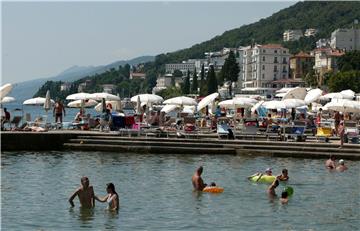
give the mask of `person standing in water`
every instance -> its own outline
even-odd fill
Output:
[[[107,202],[108,204],[108,208],[109,210],[118,211],[119,209],[119,197],[116,191],[115,192],[115,187],[113,183],[108,183],[107,186],[106,190],[108,194],[104,197],[100,198],[96,196],[95,195],[95,199],[99,201],[100,202]]]
[[[201,175],[203,171],[203,167],[201,165],[195,172],[193,176],[192,177],[192,182],[194,189],[198,191],[202,191],[207,185],[207,183],[206,185],[201,177]]]
[[[282,174],[278,176],[277,177],[278,180],[283,181],[287,181],[289,178],[288,174],[288,170],[287,169],[283,169],[282,172]]]
[[[334,169],[336,168],[335,163],[335,157],[332,155],[330,155],[330,157],[326,162],[325,164],[326,168],[330,169]]]
[[[93,208],[95,205],[95,197],[94,193],[93,186],[89,185],[89,181],[88,177],[85,176],[81,178],[81,185],[71,196],[68,201],[72,207],[74,207],[74,203],[73,201],[76,196],[78,196],[80,203],[80,204],[82,208]]]
[[[280,201],[283,205],[284,204],[288,203],[288,192],[287,191],[283,191],[281,195]]]
[[[277,180],[274,180],[272,184],[268,187],[267,192],[270,197],[274,197],[277,196],[275,190],[279,185],[279,180],[275,179]]]
[[[345,164],[343,159],[340,159],[339,162],[339,164],[336,168],[337,171],[342,172],[348,169],[348,168]]]

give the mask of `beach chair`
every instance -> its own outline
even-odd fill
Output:
[[[344,142],[347,143],[349,142],[357,144],[358,142],[359,144],[359,130],[355,121],[344,121],[344,125],[345,129],[344,134]]]
[[[220,139],[225,137],[227,138],[229,134],[229,129],[230,129],[228,125],[224,123],[225,124],[217,124],[217,130],[218,138]]]
[[[279,140],[280,138],[280,133],[279,128],[281,128],[277,125],[269,124],[266,129],[264,134],[265,134],[266,137],[268,141],[272,138],[276,139],[274,140]]]
[[[320,122],[317,128],[316,137],[317,142],[322,141],[328,142],[330,137],[332,136],[332,132],[333,130],[330,122],[322,122],[324,121]]]
[[[281,134],[282,140],[287,141],[293,140],[295,141],[299,141],[301,142],[306,140],[306,135],[304,134],[306,129],[306,126],[298,125],[294,125],[290,126],[284,126],[282,130],[284,132]]]

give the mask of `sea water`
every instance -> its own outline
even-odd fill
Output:
[[[325,170],[324,160],[240,156],[232,155],[157,155],[125,153],[81,152],[66,151],[62,152],[3,152],[1,166],[1,230],[360,230],[360,162],[346,160],[349,170],[342,173]],[[81,176],[88,176],[97,196],[106,196],[106,183],[113,182],[120,197],[120,209],[118,213],[106,211],[107,205],[97,202],[93,210],[80,210],[79,201],[75,198],[75,207],[71,208],[68,202],[69,197],[79,185]],[[281,204],[278,198],[270,199],[265,192],[268,185],[251,183],[245,178],[257,171],[262,171],[271,166],[274,174],[279,174],[283,168],[288,168],[290,179],[287,185],[294,187],[294,193],[287,204]],[[191,176],[200,164],[204,167],[203,177],[205,182],[215,182],[226,189],[222,194],[196,193],[192,192]],[[279,196],[285,185],[281,184],[276,190]]]

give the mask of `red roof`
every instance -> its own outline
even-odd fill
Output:
[[[305,52],[302,51],[297,54],[292,57],[305,58],[310,58],[315,57]]]

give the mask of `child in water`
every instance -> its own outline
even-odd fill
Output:
[[[283,191],[281,195],[280,202],[283,204],[288,203],[288,192],[287,191]]]

